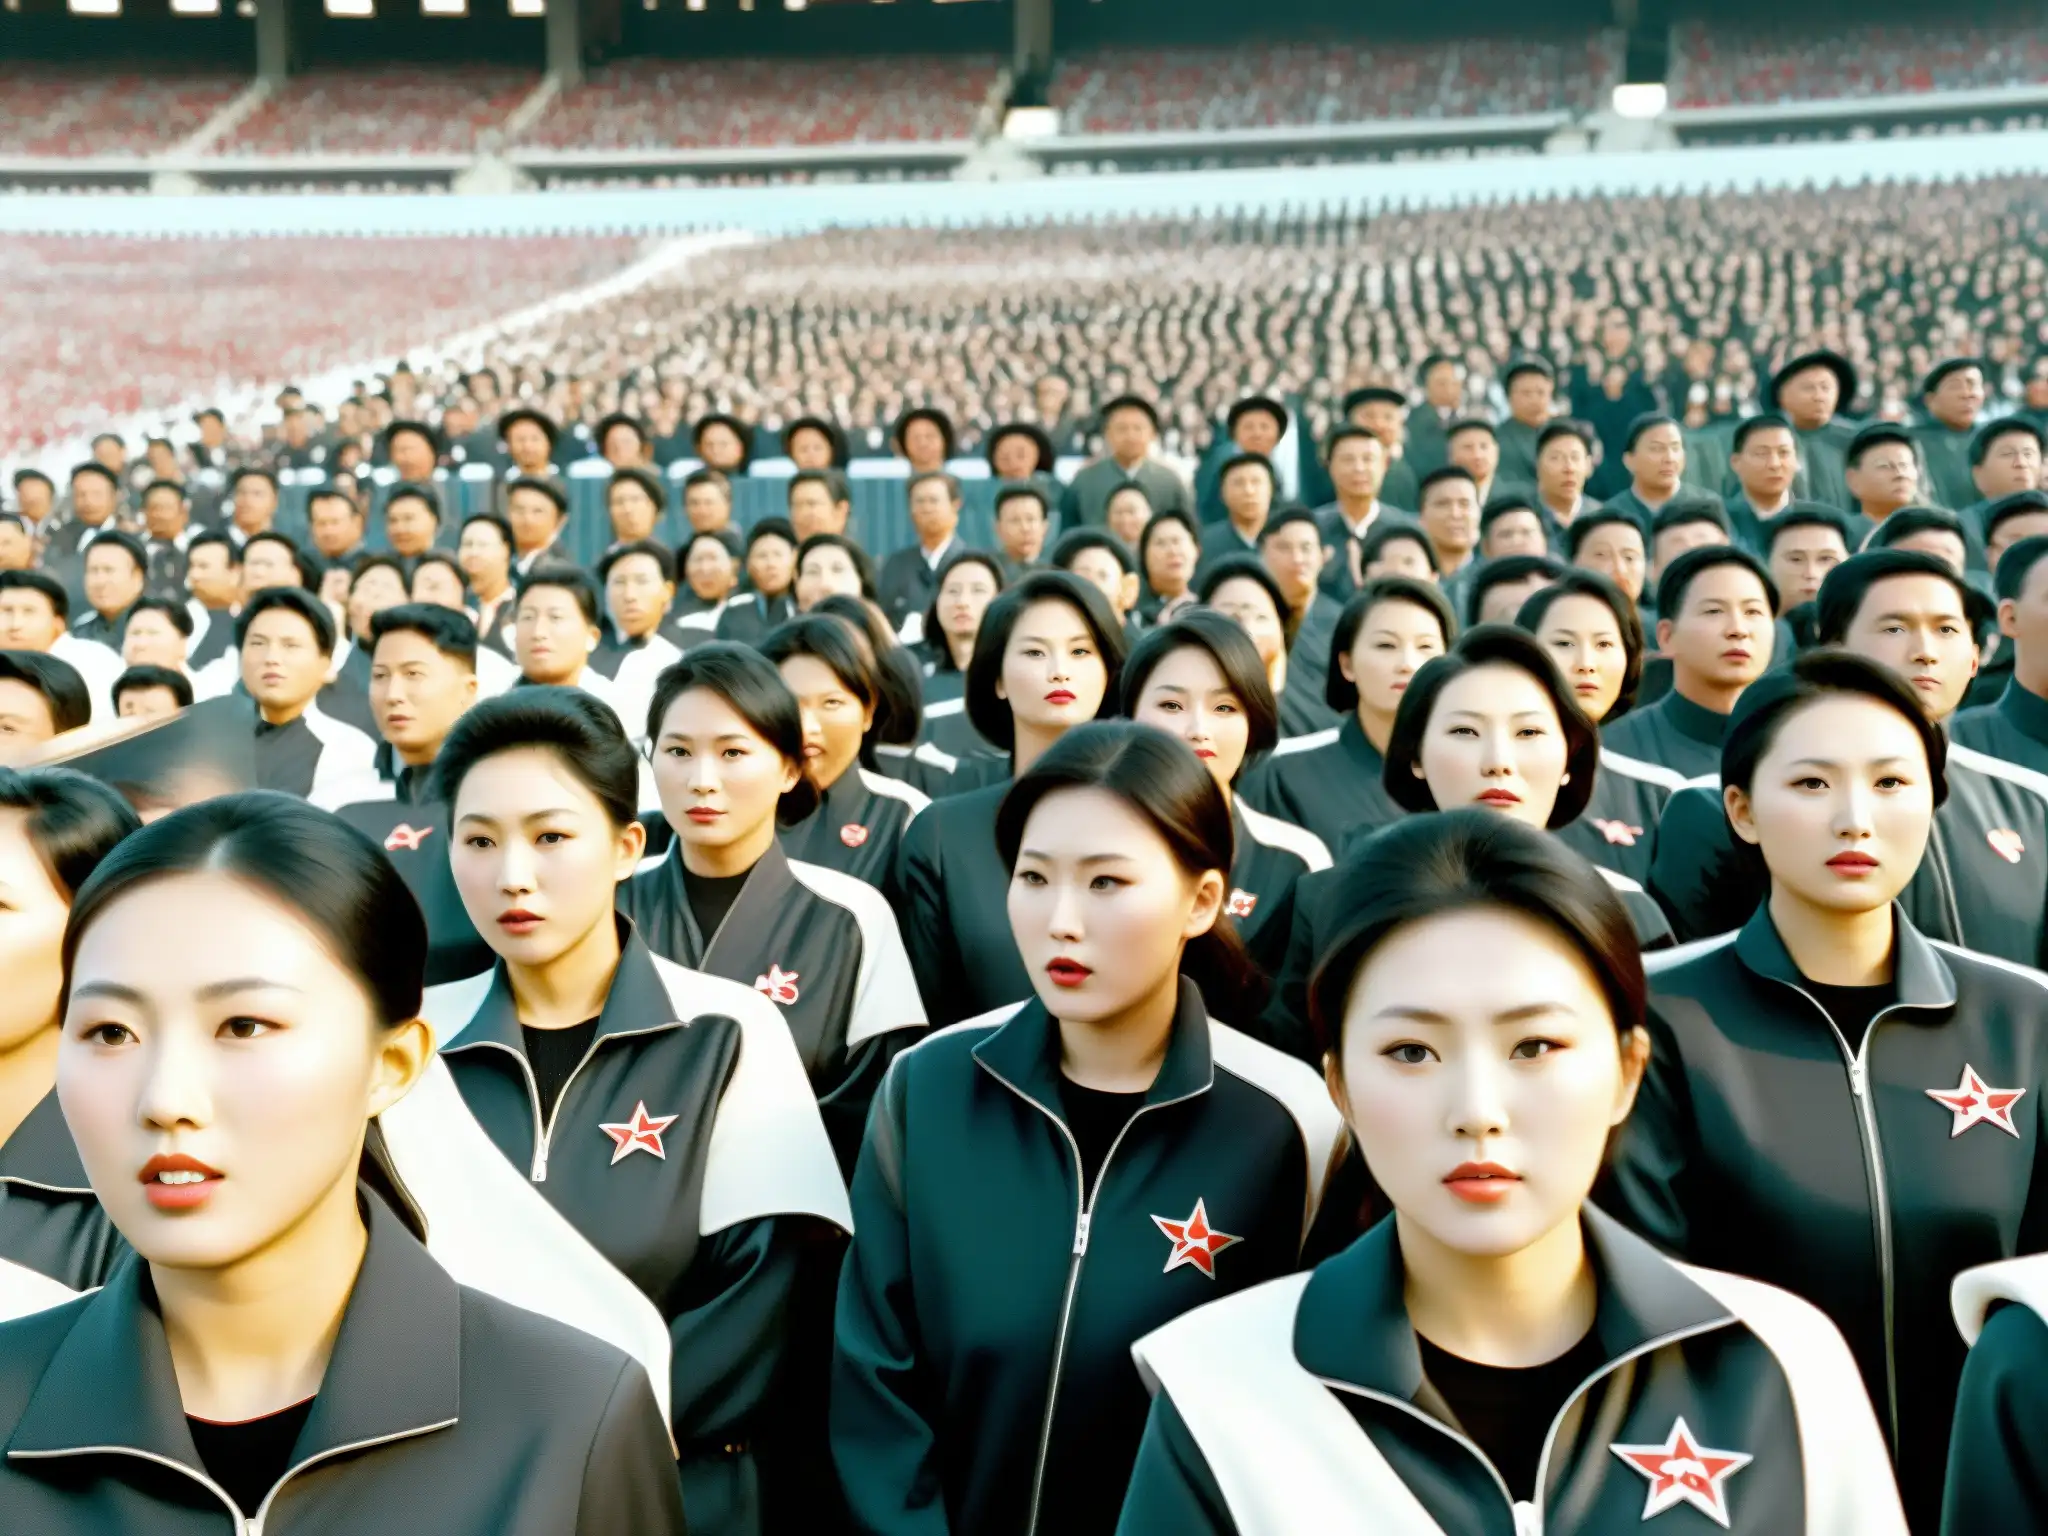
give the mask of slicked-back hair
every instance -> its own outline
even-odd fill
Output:
[[[1123,630],[1099,590],[1066,571],[1042,570],[1030,572],[991,602],[980,627],[964,681],[965,707],[971,723],[985,740],[1007,751],[1015,746],[1015,729],[1009,703],[996,694],[1011,633],[1026,610],[1042,601],[1064,603],[1084,621],[1106,671],[1105,687],[1096,718],[1109,718],[1117,711],[1119,676],[1128,652]]]
[[[1144,632],[1132,649],[1120,676],[1121,710],[1126,718],[1134,717],[1149,678],[1163,661],[1183,649],[1203,650],[1213,660],[1226,686],[1237,698],[1246,717],[1248,740],[1239,773],[1278,743],[1278,704],[1255,645],[1239,624],[1213,609],[1194,606],[1170,622]]]
[[[335,621],[326,605],[301,588],[278,587],[265,589],[254,594],[243,607],[235,622],[235,640],[237,651],[243,647],[255,619],[272,610],[284,610],[299,616],[311,628],[318,651],[323,655],[332,656],[337,636]]]
[[[377,645],[389,634],[412,633],[424,639],[441,654],[475,671],[478,636],[474,621],[465,613],[436,604],[407,602],[378,612],[369,619],[372,658]]]
[[[640,760],[612,708],[582,689],[559,686],[524,686],[475,704],[455,721],[436,758],[433,777],[435,797],[446,801],[452,813],[465,778],[480,762],[506,752],[533,749],[549,752],[600,802],[616,830],[638,816]]]
[[[1324,700],[1339,715],[1349,715],[1357,709],[1360,698],[1355,680],[1344,676],[1343,659],[1348,658],[1371,611],[1384,603],[1399,603],[1414,607],[1437,621],[1446,650],[1455,642],[1459,627],[1449,601],[1436,585],[1409,577],[1385,576],[1368,580],[1346,603],[1332,631]]]

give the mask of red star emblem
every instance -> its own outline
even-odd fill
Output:
[[[847,848],[859,848],[867,841],[869,834],[868,828],[860,824],[849,823],[841,826],[839,830],[839,838]]]
[[[1953,1113],[1951,1140],[1978,1123],[1991,1125],[2018,1139],[2019,1133],[2012,1119],[2012,1108],[2027,1090],[2023,1088],[1995,1089],[1988,1086],[1967,1062],[1955,1090],[1925,1089],[1927,1096]]]
[[[1754,1459],[1742,1452],[1708,1449],[1698,1444],[1681,1415],[1663,1445],[1610,1445],[1612,1452],[1649,1480],[1650,1487],[1642,1517],[1646,1521],[1680,1504],[1688,1504],[1726,1529],[1730,1526],[1726,1480]]]
[[[771,963],[767,973],[757,977],[754,987],[776,1003],[787,1006],[797,1002],[799,995],[798,982],[800,973],[783,971],[778,965]]]
[[[1155,1215],[1151,1218],[1173,1245],[1162,1273],[1168,1273],[1185,1264],[1194,1266],[1212,1280],[1216,1277],[1214,1256],[1224,1249],[1241,1241],[1240,1237],[1222,1233],[1212,1228],[1207,1217],[1204,1201],[1198,1198],[1192,1214],[1184,1221],[1177,1221]]]
[[[636,1151],[645,1151],[665,1161],[665,1152],[660,1134],[675,1122],[677,1116],[649,1117],[643,1102],[637,1102],[633,1116],[628,1122],[601,1124],[599,1129],[615,1142],[615,1151],[611,1159],[612,1166]]]
[[[1226,910],[1228,915],[1234,918],[1250,917],[1259,899],[1258,894],[1233,888],[1228,899]]]
[[[434,830],[432,826],[416,829],[407,824],[400,824],[387,835],[383,845],[386,851],[417,851],[423,842]]]
[[[1605,818],[1593,817],[1588,819],[1610,845],[1634,847],[1645,830],[1620,821]]]
[[[2011,864],[2020,864],[2025,852],[2025,845],[2020,835],[2010,829],[1994,828],[1987,832],[1987,841],[1994,851]]]

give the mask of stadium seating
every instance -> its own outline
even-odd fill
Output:
[[[266,100],[214,150],[221,155],[263,155],[361,153],[470,154],[479,147],[479,139],[501,127],[509,115],[540,82],[537,74],[495,67],[422,68],[393,66],[375,70],[317,71],[294,77]]]
[[[2048,82],[2048,34],[2037,17],[2000,24],[1959,24],[1937,27],[1887,26],[1825,29],[1808,19],[1763,26],[1751,20],[1689,23],[1679,29],[1670,75],[1670,100],[1675,107],[1778,104],[1788,102],[2003,87]]]
[[[553,101],[521,141],[536,148],[621,150],[936,141],[969,138],[997,71],[993,57],[902,56],[885,59],[805,60],[629,61],[598,70]]]
[[[1482,38],[1449,43],[1303,44],[1240,48],[1117,48],[1074,55],[1060,66],[1051,95],[1069,133],[1185,132],[1334,124],[1397,118],[1430,119],[1589,108],[1601,102],[1619,74],[1619,34],[1603,32],[1550,40]]]
[[[247,79],[220,72],[88,70],[54,69],[44,65],[0,64],[0,154],[75,157],[94,155],[141,155],[167,150],[192,134],[248,84]]]

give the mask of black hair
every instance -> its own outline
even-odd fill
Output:
[[[161,490],[171,491],[177,495],[181,503],[189,501],[189,494],[184,484],[179,481],[161,477],[150,480],[144,487],[139,498],[145,504],[150,496]],[[311,500],[319,498],[325,492],[316,490]]]
[[[1367,580],[1346,603],[1332,631],[1325,684],[1325,703],[1340,715],[1349,715],[1358,708],[1359,694],[1356,682],[1345,675],[1343,663],[1350,656],[1370,611],[1383,603],[1405,603],[1436,619],[1446,650],[1454,643],[1459,626],[1449,601],[1436,585],[1413,578],[1385,576]]]
[[[25,831],[31,849],[68,902],[74,896],[107,854],[142,823],[133,808],[114,789],[79,771],[59,766],[19,771],[0,767],[0,809],[27,811]]]
[[[491,527],[498,533],[509,555],[516,558],[516,543],[509,522],[499,513],[487,511],[478,511],[470,514],[463,519],[460,532],[466,534],[470,527],[480,523]]]
[[[1677,621],[1681,616],[1685,598],[1693,582],[1707,571],[1725,566],[1739,567],[1753,575],[1761,585],[1772,614],[1777,615],[1780,609],[1780,595],[1766,568],[1754,555],[1734,545],[1710,545],[1686,551],[1671,562],[1662,574],[1657,585],[1656,606],[1660,620]]]
[[[1639,610],[1616,583],[1600,572],[1572,567],[1555,582],[1526,598],[1514,621],[1518,627],[1534,635],[1539,633],[1553,603],[1567,596],[1583,596],[1603,603],[1614,615],[1627,658],[1619,695],[1599,724],[1604,726],[1621,718],[1633,705],[1641,684],[1646,641]]]
[[[134,564],[139,575],[148,576],[148,556],[146,548],[138,538],[125,532],[109,529],[96,535],[85,552],[88,556],[93,549],[104,548],[118,549],[127,554]]]
[[[1466,432],[1477,431],[1484,433],[1497,441],[1498,433],[1494,423],[1484,417],[1476,416],[1466,416],[1455,419],[1449,423],[1445,430],[1446,441]],[[1427,488],[1428,481],[1426,476],[1422,487]]]
[[[1321,446],[1321,458],[1326,467],[1337,448],[1345,441],[1353,439],[1368,439],[1384,448],[1384,444],[1377,434],[1364,427],[1346,420],[1327,433]],[[1401,402],[1405,407],[1405,399]]]
[[[1467,623],[1479,623],[1487,596],[1497,586],[1517,584],[1541,576],[1554,583],[1570,568],[1548,555],[1513,555],[1490,558],[1480,565],[1474,573],[1468,593]]]
[[[1781,429],[1793,434],[1796,447],[1797,436],[1788,417],[1778,412],[1765,412],[1745,418],[1735,428],[1731,441],[1731,453],[1741,452],[1750,436],[1759,430]]]
[[[1623,452],[1633,452],[1641,436],[1649,430],[1662,426],[1682,427],[1675,417],[1662,412],[1652,411],[1639,414],[1630,421],[1625,431]]]
[[[360,555],[349,567],[350,579],[349,590],[352,595],[357,586],[370,574],[380,570],[389,572],[396,577],[402,591],[410,592],[410,574],[404,561],[393,554],[377,552]]]
[[[996,842],[1005,869],[1014,871],[1030,815],[1048,796],[1067,789],[1098,789],[1115,796],[1151,824],[1186,875],[1220,871],[1227,891],[1235,852],[1235,834],[1230,807],[1210,772],[1183,742],[1154,729],[1125,721],[1097,721],[1070,730],[1010,786],[996,814]],[[1197,986],[1212,1007],[1226,998],[1232,1008],[1255,1014],[1263,1004],[1269,984],[1248,953],[1232,919],[1220,910],[1213,928],[1185,943],[1180,973]]]
[[[703,485],[709,485],[723,494],[729,504],[732,498],[731,478],[723,471],[707,466],[701,466],[684,477],[683,486],[685,498],[690,489]]]
[[[1425,532],[1415,525],[1390,521],[1379,523],[1360,542],[1360,568],[1362,573],[1382,557],[1387,545],[1400,541],[1407,541],[1419,547],[1431,572],[1440,573],[1441,567],[1436,553]]]
[[[1854,538],[1847,520],[1839,511],[1825,504],[1810,502],[1794,502],[1782,511],[1766,519],[1761,530],[1763,546],[1767,556],[1774,553],[1777,540],[1783,534],[1805,526],[1834,531],[1841,539],[1846,553],[1853,553]]]
[[[1201,649],[1211,657],[1229,690],[1236,695],[1247,719],[1247,746],[1237,776],[1277,744],[1279,707],[1256,647],[1238,624],[1212,609],[1195,606],[1168,623],[1146,631],[1133,647],[1120,676],[1120,708],[1125,718],[1133,717],[1151,673],[1169,656],[1182,649]]]
[[[786,504],[792,500],[795,490],[804,484],[815,484],[823,486],[834,504],[850,502],[850,491],[848,479],[839,469],[800,470],[790,477],[785,493]]]
[[[764,537],[775,537],[781,539],[794,551],[798,543],[793,526],[786,518],[775,516],[766,516],[757,521],[748,529],[745,547],[749,555],[754,544]]]
[[[978,565],[990,573],[998,596],[1008,583],[1001,561],[990,553],[970,548],[956,550],[943,561],[936,573],[933,585],[933,596],[924,613],[922,635],[932,654],[934,669],[940,672],[952,672],[957,670],[938,615],[940,595],[953,570],[965,565]]]
[[[299,917],[343,968],[358,980],[379,1025],[387,1030],[420,1016],[428,941],[421,910],[385,853],[361,831],[292,795],[260,790],[217,796],[182,808],[118,840],[74,896],[63,940],[66,1005],[81,943],[91,927],[124,897],[164,879],[203,872],[223,874],[252,886]],[[382,1197],[423,1242],[426,1224],[392,1168],[374,1118],[367,1128],[359,1177]]]
[[[558,522],[567,518],[570,511],[566,495],[561,486],[551,479],[532,475],[518,475],[505,484],[505,494],[508,505],[511,495],[523,490],[536,492],[546,497],[555,507]]]
[[[606,486],[606,505],[609,512],[611,492],[623,482],[638,486],[653,501],[658,517],[667,510],[666,490],[658,475],[649,470],[634,466],[614,470]],[[729,483],[719,474],[719,483],[729,491]]]
[[[1982,513],[1981,524],[1984,541],[1988,546],[1995,536],[1998,528],[2009,520],[2032,513],[2048,511],[2048,491],[2030,490],[2009,494],[1991,503]]]
[[[1599,734],[1547,650],[1526,630],[1506,624],[1485,624],[1462,633],[1447,652],[1424,663],[1411,679],[1398,708],[1385,752],[1382,783],[1391,800],[1413,814],[1440,809],[1425,779],[1418,776],[1422,743],[1439,697],[1455,679],[1486,666],[1509,666],[1525,672],[1550,697],[1566,746],[1565,776],[1546,824],[1552,831],[1576,821],[1590,801],[1598,768]]]
[[[1550,421],[1538,431],[1535,444],[1535,453],[1538,458],[1553,441],[1568,437],[1578,441],[1590,456],[1593,452],[1595,445],[1594,435],[1585,423],[1574,419],[1560,417]]]
[[[1070,570],[1072,562],[1085,550],[1096,549],[1105,552],[1115,561],[1120,571],[1127,575],[1136,573],[1133,552],[1119,539],[1105,529],[1092,527],[1079,527],[1063,533],[1054,545],[1049,562],[1054,569],[1065,571]]]
[[[1534,497],[1518,492],[1510,492],[1490,498],[1481,510],[1480,525],[1482,540],[1501,519],[1518,512],[1525,512],[1535,517],[1541,527],[1543,515],[1536,505]],[[1570,526],[1576,528],[1583,519],[1575,519]]]
[[[2031,437],[2038,447],[2048,448],[2042,429],[2024,416],[2010,415],[1994,420],[1977,429],[1969,446],[1969,464],[1974,469],[1982,466],[1993,443],[2009,435],[2022,435]]]
[[[1625,906],[1597,869],[1556,838],[1496,812],[1473,808],[1398,820],[1371,840],[1371,858],[1350,858],[1339,864],[1326,899],[1339,918],[1311,963],[1307,1012],[1316,1044],[1341,1063],[1343,1022],[1351,986],[1372,952],[1397,931],[1411,924],[1470,909],[1503,909],[1544,924],[1573,947],[1600,983],[1618,1034],[1625,1037],[1645,1024],[1647,988],[1636,931]]]
[[[371,617],[369,626],[372,658],[379,642],[388,635],[401,632],[418,635],[445,656],[475,670],[478,639],[475,623],[466,613],[437,604],[408,602],[382,610]]]
[[[1105,516],[1108,507],[1120,497],[1129,494],[1134,494],[1140,497],[1147,509],[1148,518],[1157,511],[1149,492],[1143,485],[1136,481],[1127,481],[1113,488],[1105,500]]]
[[[1195,588],[1197,600],[1206,605],[1213,605],[1215,595],[1222,586],[1233,580],[1250,580],[1263,589],[1272,602],[1282,627],[1284,646],[1291,651],[1300,617],[1291,607],[1277,581],[1258,556],[1247,553],[1226,555],[1213,561],[1205,569],[1198,567]]]
[[[423,570],[432,567],[446,568],[455,578],[460,588],[467,588],[467,577],[455,555],[446,549],[434,548],[421,553],[414,561],[411,578],[408,582],[408,592]]]
[[[1866,537],[1864,548],[1870,550],[1890,548],[1906,538],[1925,533],[1944,533],[1968,542],[1962,522],[1952,511],[1928,506],[1908,506],[1894,511]]]
[[[914,473],[906,482],[905,493],[907,498],[923,482],[938,482],[944,486],[951,501],[957,505],[962,499],[962,486],[958,477],[943,470]]]
[[[874,742],[891,745],[911,745],[919,740],[923,727],[923,678],[912,652],[897,642],[897,636],[875,604],[848,594],[832,594],[815,605],[806,617],[821,616],[843,624],[874,660],[881,698],[872,733]]]
[[[195,626],[190,612],[186,605],[164,597],[146,595],[135,600],[126,611],[124,622],[143,612],[152,612],[163,616],[180,635],[188,639],[192,636]]]
[[[1157,531],[1167,525],[1177,525],[1187,532],[1195,550],[1198,561],[1201,550],[1201,536],[1195,518],[1176,507],[1154,513],[1140,534],[1136,551],[1136,560],[1141,582],[1147,592],[1151,591],[1147,561],[1151,541]]]
[[[534,749],[549,751],[600,802],[614,828],[623,828],[638,816],[640,758],[611,707],[580,688],[557,686],[525,686],[477,703],[457,719],[434,762],[432,794],[453,809],[465,778],[481,761],[508,751]]]
[[[861,545],[850,536],[827,532],[810,535],[797,547],[793,568],[794,576],[800,578],[807,555],[817,548],[835,548],[845,553],[856,573],[862,597],[870,601],[878,601],[877,575],[872,559]]]
[[[1725,511],[1718,502],[1695,498],[1675,499],[1660,509],[1652,517],[1649,537],[1652,544],[1664,533],[1673,528],[1695,524],[1708,524],[1718,529],[1732,542],[1733,529]]]
[[[385,501],[383,512],[387,518],[393,505],[407,499],[417,501],[427,508],[437,527],[442,520],[442,507],[439,497],[430,486],[414,482],[402,482],[394,488]]]
[[[602,606],[602,597],[596,583],[588,572],[570,562],[558,560],[544,560],[536,563],[518,585],[518,594],[521,601],[528,592],[536,588],[552,588],[566,592],[572,596],[587,624],[593,627],[599,626]]]
[[[2001,554],[1994,576],[1996,597],[2001,601],[2019,598],[2033,569],[2048,552],[2048,535],[2033,535],[2015,542]]]
[[[1256,537],[1261,550],[1271,537],[1286,527],[1305,524],[1315,532],[1320,543],[1322,526],[1312,511],[1298,505],[1292,505],[1276,510],[1270,515]]]
[[[1618,509],[1598,508],[1575,517],[1564,531],[1568,559],[1576,563],[1588,538],[1598,528],[1611,526],[1626,527],[1636,532],[1646,548],[1649,541],[1641,521],[1635,515]]]
[[[237,651],[243,647],[254,620],[266,612],[281,609],[295,614],[304,620],[312,630],[318,651],[325,656],[332,656],[337,637],[335,622],[327,606],[301,588],[278,587],[261,590],[251,597],[236,617],[234,635]]]
[[[1873,549],[1846,559],[1829,570],[1815,599],[1815,640],[1822,645],[1842,645],[1871,588],[1880,581],[1902,576],[1922,576],[1940,579],[1955,591],[1959,605],[1968,611],[1970,590],[1964,579],[1951,567],[1937,557],[1918,551],[1891,549]]]
[[[130,692],[161,688],[170,692],[178,709],[190,708],[195,700],[194,686],[186,673],[163,666],[145,664],[127,667],[115,680],[110,691],[110,700],[117,714],[124,695]]]
[[[1016,744],[1010,704],[997,696],[1007,644],[1024,611],[1041,602],[1059,602],[1075,610],[1088,629],[1105,670],[1105,684],[1096,719],[1114,716],[1118,702],[1119,675],[1128,651],[1124,632],[1099,590],[1065,571],[1042,570],[1030,572],[991,602],[979,630],[964,681],[966,711],[973,727],[991,744],[1008,751]]]
[[[226,550],[230,567],[238,567],[242,562],[241,548],[226,530],[221,528],[207,528],[199,531],[188,541],[185,552],[188,566],[193,553],[202,547],[218,546]]]
[[[1860,470],[1862,460],[1868,451],[1880,443],[1891,442],[1902,444],[1917,451],[1912,435],[1903,424],[1874,422],[1865,425],[1855,433],[1845,453],[1845,467]]]
[[[820,662],[873,714],[862,744],[863,759],[868,755],[883,722],[884,689],[877,662],[870,649],[864,649],[846,621],[837,616],[814,612],[796,617],[776,627],[758,642],[757,648],[768,661],[777,666],[794,656],[808,656]]]
[[[1437,485],[1450,482],[1461,481],[1474,488],[1476,493],[1477,481],[1470,471],[1459,465],[1447,464],[1433,469],[1423,476],[1418,484],[1417,497],[1418,514],[1426,502],[1430,491]]]
[[[1049,519],[1052,511],[1049,499],[1041,488],[1031,482],[1006,482],[999,487],[995,495],[993,507],[994,515],[999,518],[1006,503],[1017,500],[1031,500],[1038,505],[1043,516]]]
[[[1225,460],[1218,470],[1216,482],[1219,491],[1232,472],[1244,467],[1256,467],[1264,471],[1276,496],[1279,491],[1279,479],[1271,459],[1265,454],[1253,452],[1240,452]]]
[[[805,762],[801,707],[771,659],[749,644],[715,640],[696,647],[664,669],[657,680],[649,708],[646,737],[658,754],[663,720],[678,700],[690,692],[701,690],[717,695],[747,723],[750,729],[799,772],[795,785],[781,795],[776,816],[785,824],[797,823],[818,805],[818,790],[802,772]],[[826,626],[835,622],[827,618],[818,622]]]
[[[312,489],[307,498],[306,505],[309,511],[315,505],[324,501],[340,501],[359,521],[364,515],[364,508],[355,498],[337,482],[328,481]],[[396,491],[389,500],[397,500]],[[159,482],[169,484],[173,482]]]
[[[49,602],[57,621],[68,622],[71,605],[66,587],[52,576],[41,570],[0,570],[0,593],[13,590],[32,591],[41,595]]]
[[[301,588],[309,592],[317,591],[319,573],[314,563],[308,559],[298,542],[288,535],[274,529],[267,529],[249,537],[243,544],[243,553],[245,561],[248,551],[257,545],[266,543],[278,545],[286,551],[299,576]]]
[[[0,650],[0,681],[16,681],[32,689],[42,697],[50,713],[54,732],[62,733],[90,723],[93,713],[91,694],[80,673],[69,662],[47,653],[18,650]]]
[[[664,581],[675,582],[679,563],[675,552],[665,543],[652,537],[619,544],[606,552],[597,566],[597,578],[600,583],[608,583],[611,572],[618,563],[631,556],[646,556],[654,559]]]

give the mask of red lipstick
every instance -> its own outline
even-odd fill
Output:
[[[1062,956],[1051,960],[1045,968],[1049,977],[1056,985],[1067,988],[1078,988],[1093,974],[1092,969],[1071,958]]]
[[[171,1211],[193,1209],[207,1201],[224,1174],[186,1154],[155,1155],[139,1170],[138,1179],[145,1187],[145,1197],[156,1209]]]
[[[1504,1200],[1521,1181],[1519,1176],[1497,1164],[1468,1162],[1458,1165],[1442,1182],[1457,1197],[1469,1203],[1492,1204]]]

